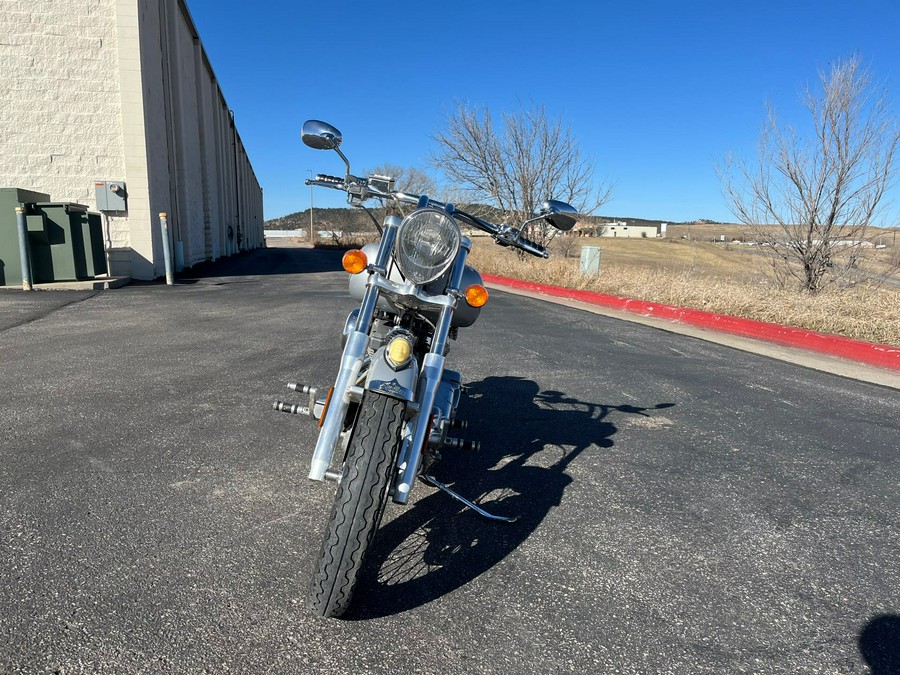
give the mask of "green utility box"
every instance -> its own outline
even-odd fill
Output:
[[[87,211],[82,222],[82,234],[85,244],[85,258],[88,277],[92,278],[108,275],[108,267],[104,241],[102,218],[100,213]]]
[[[107,273],[100,214],[89,212],[86,206],[72,203],[37,202],[29,206],[28,227],[32,244],[32,263],[35,283],[59,281],[90,279]],[[42,224],[44,236],[39,233]]]
[[[22,273],[19,254],[15,207],[24,205],[29,239],[32,279],[34,283],[41,283],[90,279],[108,274],[103,238],[102,217],[99,213],[89,212],[87,206],[72,203],[50,202],[49,195],[17,189],[0,189],[0,285],[17,285],[22,283]]]
[[[0,188],[0,286],[16,286],[21,287],[22,278],[15,208],[21,206],[26,206],[33,203],[49,201],[51,195],[32,191],[15,188]],[[33,224],[29,221],[29,229]]]

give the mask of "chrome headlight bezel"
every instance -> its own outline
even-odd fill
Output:
[[[444,211],[433,207],[426,207],[415,211],[406,217],[399,225],[394,245],[394,259],[406,280],[417,285],[424,285],[440,277],[454,263],[461,244],[461,231],[455,219]]]

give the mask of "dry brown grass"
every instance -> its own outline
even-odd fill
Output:
[[[475,243],[470,260],[482,272],[537,282],[696,309],[793,326],[874,342],[900,346],[900,292],[889,288],[857,287],[840,293],[828,292],[813,296],[796,291],[776,288],[766,277],[766,257],[720,244],[666,240],[602,240],[601,274],[597,277],[581,275],[577,259],[560,255],[547,260],[531,258],[521,259],[512,251],[498,247],[489,240],[479,238]],[[597,244],[582,239],[571,254],[577,256],[581,244]]]

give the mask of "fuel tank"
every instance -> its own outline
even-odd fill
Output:
[[[462,297],[458,302],[452,321],[452,326],[465,327],[471,326],[477,319],[480,313],[480,308],[471,307]],[[365,292],[368,272],[364,271],[357,274],[350,275],[349,284],[350,296],[361,302]],[[465,266],[461,287],[461,291],[473,284],[484,284],[480,272],[469,266]],[[425,293],[436,295],[444,293],[450,272],[448,271],[438,279],[424,286]],[[380,293],[377,308],[399,314],[400,310],[384,293]],[[389,279],[398,283],[406,283],[398,268],[392,261],[389,265]],[[378,250],[378,243],[366,244],[362,249],[369,260],[375,260]],[[437,317],[438,308],[419,308],[424,315]]]

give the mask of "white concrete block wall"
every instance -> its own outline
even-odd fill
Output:
[[[142,23],[142,60],[146,59],[144,89],[147,137],[154,140],[147,146],[153,209],[169,212],[176,239],[182,242],[186,265],[237,252],[237,234],[240,228],[244,237],[242,248],[262,246],[262,194],[245,151],[237,135],[238,156],[235,162],[235,137],[229,109],[191,23],[179,0],[140,0],[141,5],[155,6],[158,14]],[[252,179],[247,182],[257,199],[244,199],[242,182],[235,183],[235,163],[239,174],[248,169]]]
[[[183,19],[181,11],[170,13],[172,31],[169,36],[170,63],[174,96],[175,148],[176,157],[178,233],[183,243],[185,263],[189,265],[204,260],[204,213],[201,177],[202,156],[200,144],[200,109],[197,98],[196,61],[199,55],[194,48],[192,29]]]
[[[236,252],[238,230],[242,235],[241,249],[262,246],[262,193],[241,141],[232,126],[230,113],[183,0],[1,0],[0,5],[0,165],[0,186],[25,188],[51,194],[53,201],[75,201],[95,209],[94,182],[98,180],[126,180],[128,196],[128,215],[107,218],[114,270],[143,280],[164,274],[158,213],[167,212],[175,237],[184,247],[186,265]]]
[[[224,197],[228,189],[228,168],[230,164],[225,161],[228,156],[228,136],[229,112],[226,104],[216,86],[210,100],[213,122],[209,136],[212,136],[211,147],[214,153],[214,170],[210,179],[210,190],[214,191],[215,197],[210,200],[213,207],[211,224],[213,232],[213,252],[214,257],[229,255],[227,233],[232,217],[231,211]]]
[[[120,97],[119,93],[116,0],[3,0],[0,4],[0,171],[0,186],[25,188],[50,194],[53,201],[71,201],[95,207],[94,182],[98,180],[122,180],[125,174]],[[127,231],[115,230],[117,243],[127,243]]]
[[[113,228],[127,231],[127,241],[120,244],[116,242],[110,256],[110,272],[117,275],[128,275],[141,279],[152,279],[159,275],[161,267],[156,261],[162,257],[162,247],[157,228],[152,226],[156,217],[152,210],[150,198],[148,158],[148,140],[146,136],[146,121],[147,117],[145,91],[154,81],[143,73],[148,61],[141,50],[143,17],[136,0],[116,0],[118,48],[118,69],[122,116],[123,142],[128,209],[127,216],[123,218],[111,218]]]
[[[215,193],[212,188],[215,163],[215,146],[212,132],[213,124],[213,109],[215,88],[213,80],[205,66],[202,50],[199,43],[195,43],[195,72],[196,94],[200,111],[199,138],[202,155],[201,160],[201,174],[199,178],[199,188],[202,192],[203,214],[203,259],[212,260],[218,256],[214,256],[213,229],[212,225],[213,215],[217,210],[213,200]]]
[[[229,170],[233,162],[229,161],[230,114],[227,105],[222,97],[214,76],[204,67],[205,76],[201,80],[203,84],[203,101],[205,132],[204,136],[206,172],[205,177],[208,196],[210,245],[213,259],[229,254],[227,236],[228,226],[233,224],[233,209],[228,205],[233,204],[233,181],[228,182]]]
[[[158,0],[129,0],[137,4],[140,50],[142,120],[132,128],[144,138],[144,163],[147,174],[148,198],[145,226],[132,233],[135,251],[135,266],[142,266],[144,270],[135,269],[133,273],[136,278],[157,277],[164,273],[162,238],[158,225],[159,212],[170,214],[174,211],[171,195],[173,181],[170,177],[170,148],[167,102],[167,81],[163,78],[161,34],[166,2]]]
[[[255,248],[260,245],[257,236],[262,234],[262,223],[256,223],[256,219],[258,195],[258,184],[244,147],[239,135],[236,135],[236,140],[238,152],[238,182],[241,228],[241,239],[240,246],[242,250]]]

